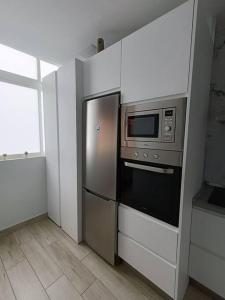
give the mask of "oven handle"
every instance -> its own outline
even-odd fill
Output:
[[[165,168],[161,168],[149,166],[138,164],[136,164],[128,162],[124,162],[125,166],[128,167],[144,170],[158,173],[163,174],[174,174],[174,169],[168,168],[169,169]]]

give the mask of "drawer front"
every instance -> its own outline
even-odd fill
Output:
[[[119,231],[130,237],[142,245],[160,256],[173,264],[176,264],[177,249],[178,231],[174,228],[159,221],[151,217],[126,206],[120,205],[119,208],[119,222],[118,220]]]
[[[225,259],[225,218],[220,217],[213,214],[202,211],[198,209],[193,209],[192,218],[192,228],[191,239],[192,243],[209,250]]]
[[[118,255],[124,260],[156,285],[171,297],[174,298],[175,282],[175,276],[176,268],[159,257],[133,240],[119,232],[118,237]]]
[[[189,275],[194,279],[200,283],[213,291],[225,299],[225,260],[222,259],[198,247],[194,245],[191,245],[190,250],[190,256]]]

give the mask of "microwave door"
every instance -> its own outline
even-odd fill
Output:
[[[144,111],[131,113],[127,113],[126,118],[126,130],[125,134],[127,142],[128,141],[154,141],[156,142],[161,140],[161,132],[162,114],[162,110],[152,110],[150,111]]]

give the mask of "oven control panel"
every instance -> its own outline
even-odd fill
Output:
[[[124,159],[133,160],[143,162],[153,163],[169,165],[178,166],[182,166],[182,152],[178,151],[167,151],[161,150],[147,149],[135,148],[125,147],[121,147],[121,158]]]
[[[175,108],[166,108],[168,109],[163,109],[162,127],[162,138],[163,142],[174,142],[175,138],[175,120],[176,112]]]

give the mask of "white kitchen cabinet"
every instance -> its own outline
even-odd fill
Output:
[[[120,205],[118,215],[118,225],[119,231],[130,237],[132,239],[171,263],[176,264],[177,249],[178,229],[151,217],[124,205]]]
[[[193,8],[194,2],[191,0],[182,5],[159,18],[137,31],[122,40],[122,60],[121,89],[122,103],[137,101],[160,97],[187,93],[188,87],[192,38]]]
[[[82,62],[75,60],[59,68],[57,73],[58,81],[58,102],[59,136],[59,148],[60,170],[60,189],[61,211],[61,223],[62,229],[76,241],[79,242],[81,239],[81,232],[82,196],[82,182],[81,165],[82,157],[81,153],[82,137],[82,131],[81,127],[82,121],[81,117],[82,113]]]
[[[48,215],[57,225],[61,226],[60,215],[60,193],[59,189],[60,185],[59,178],[59,165],[58,130],[58,120],[57,85],[57,73],[53,72],[44,78],[42,83],[43,91],[43,98],[44,118],[45,140],[46,171],[47,185]]]
[[[106,92],[114,91],[120,88],[121,66],[121,42],[117,42],[103,51],[93,56],[85,61],[83,65],[83,73],[84,93],[84,97],[92,96],[98,94]]]
[[[190,256],[189,273],[191,277],[206,287],[210,289],[220,296],[224,298],[225,296],[225,260],[220,257],[213,254],[213,253],[209,252],[204,249],[193,244],[191,244],[190,251]]]
[[[168,263],[155,254],[136,242],[125,235],[119,232],[118,237],[118,255],[122,258],[146,277],[171,297],[174,298],[175,288],[175,281],[176,267]]]
[[[215,213],[204,211],[200,209],[193,209],[192,216],[192,220],[191,241],[192,243],[201,247],[221,257],[225,260],[225,215],[223,216],[216,215]]]
[[[208,210],[199,208],[194,208],[192,214],[191,241],[189,265],[189,273],[191,277],[216,293],[222,297],[225,297],[225,276],[224,278],[225,270],[225,215]]]

